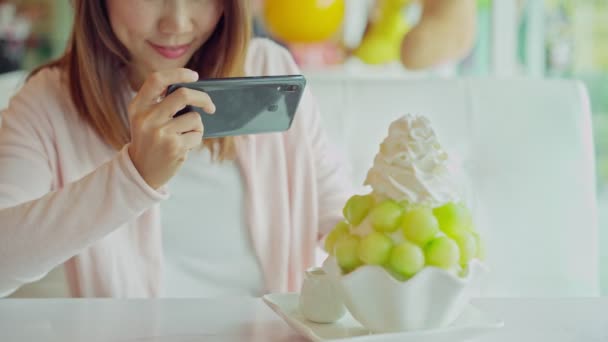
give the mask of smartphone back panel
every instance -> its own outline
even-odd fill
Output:
[[[205,129],[204,134],[205,138],[267,133],[286,131],[290,128],[307,82],[302,75],[288,75],[286,76],[275,76],[211,79],[190,83],[177,84],[170,86],[167,93],[169,94],[181,87],[185,87],[205,92],[210,96],[216,107],[216,112],[212,114],[205,113],[201,108],[189,106],[175,114],[179,115],[193,111],[200,113]]]

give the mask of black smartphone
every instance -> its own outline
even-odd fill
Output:
[[[208,94],[216,106],[216,111],[212,116],[199,107],[188,106],[175,114],[177,116],[194,111],[200,114],[205,128],[204,137],[209,138],[266,133],[286,131],[290,128],[298,107],[306,85],[306,78],[302,75],[285,75],[281,76],[269,76],[207,79],[195,82],[174,84],[168,88],[167,95],[182,87],[202,91]]]

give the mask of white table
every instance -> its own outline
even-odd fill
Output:
[[[150,341],[161,342],[220,341],[224,342],[239,341],[307,341],[290,328],[259,299],[245,298],[226,298],[222,299],[172,299],[150,300],[87,299],[76,300],[54,299],[12,299],[0,300],[0,342],[22,341]],[[482,342],[549,341],[608,342],[608,298],[590,298],[586,299],[489,299],[477,300],[473,303],[482,310],[505,320],[505,327],[475,340]]]

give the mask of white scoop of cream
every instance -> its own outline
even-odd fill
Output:
[[[453,201],[458,201],[458,193],[448,168],[448,154],[442,149],[427,117],[406,115],[393,122],[389,128],[389,134],[381,144],[379,153],[375,157],[373,166],[368,173],[364,185],[370,185],[377,196],[388,198],[398,201],[406,200],[411,203],[416,203],[435,207]]]

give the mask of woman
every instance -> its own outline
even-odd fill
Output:
[[[264,292],[297,291],[305,268],[312,264],[318,239],[340,219],[340,211],[350,190],[343,166],[329,148],[311,92],[306,91],[292,127],[287,133],[204,140],[204,125],[194,112],[172,119],[174,113],[189,104],[214,112],[213,100],[201,92],[182,90],[163,97],[167,85],[202,78],[300,73],[286,50],[266,40],[250,40],[250,18],[247,0],[113,0],[97,1],[75,0],[75,26],[67,51],[59,60],[37,70],[11,102],[3,117],[0,139],[0,296],[5,296],[57,269],[64,271],[68,295],[78,297],[120,297],[258,295]]]

